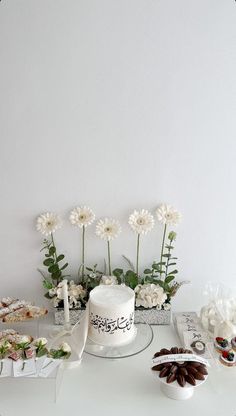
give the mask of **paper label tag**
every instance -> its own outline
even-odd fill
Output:
[[[10,377],[12,374],[12,360],[8,359],[3,359],[1,360],[0,361],[0,377]]]
[[[60,365],[63,360],[61,359],[57,359],[49,358],[47,357],[44,361],[40,371],[38,375],[40,376],[38,377],[47,377]]]
[[[192,321],[197,322],[199,318],[196,312],[183,312],[179,313],[175,313],[173,316],[173,317],[177,322],[182,323],[186,323],[186,321],[190,320],[194,320]]]
[[[210,366],[207,360],[202,357],[192,354],[168,354],[170,355],[165,355],[163,356],[157,357],[152,360],[155,365],[169,362],[182,362],[191,361],[198,362],[207,366]]]
[[[41,356],[43,357],[36,357],[35,359],[36,373],[30,376],[31,377],[39,377],[40,372],[44,362],[46,358],[46,356]]]
[[[26,360],[20,360],[13,362],[13,371],[14,377],[24,377],[31,376],[35,374],[36,374],[36,369],[35,360],[33,359],[30,359]]]

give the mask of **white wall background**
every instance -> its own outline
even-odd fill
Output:
[[[45,303],[40,277],[36,270],[43,258],[39,252],[41,237],[35,230],[35,219],[39,213],[49,210],[61,213],[65,219],[64,227],[55,237],[60,251],[64,251],[70,264],[72,274],[76,272],[79,248],[79,234],[67,221],[69,210],[79,204],[87,204],[95,210],[97,217],[110,216],[119,218],[123,226],[123,232],[113,245],[113,267],[122,264],[121,253],[135,259],[135,239],[127,224],[127,217],[134,208],[155,209],[160,202],[170,202],[183,213],[183,222],[178,228],[176,252],[179,258],[179,279],[191,279],[191,285],[182,289],[174,303],[174,309],[199,308],[204,301],[202,291],[206,281],[224,281],[225,285],[236,286],[235,216],[236,208],[235,185],[236,163],[235,113],[236,108],[236,3],[232,0],[71,0],[2,0],[0,4],[0,134],[1,141],[0,162],[1,193],[0,215],[0,296],[14,295]],[[147,266],[159,252],[161,228],[157,225],[155,230],[142,240],[142,266]],[[88,263],[102,262],[106,247],[94,234],[93,226],[88,233],[89,250],[87,254]]]

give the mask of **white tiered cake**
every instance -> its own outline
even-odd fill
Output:
[[[89,321],[88,336],[90,340],[97,344],[107,346],[117,346],[131,342],[136,334],[136,329],[134,325],[134,310],[135,296],[134,291],[126,286],[120,285],[101,285],[96,287],[90,292],[89,307]]]

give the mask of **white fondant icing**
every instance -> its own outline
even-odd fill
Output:
[[[89,339],[98,344],[106,346],[117,346],[131,342],[136,334],[136,330],[134,326],[134,310],[135,296],[134,291],[126,286],[116,285],[107,286],[105,285],[98,286],[90,292],[89,307],[89,322],[88,335]]]

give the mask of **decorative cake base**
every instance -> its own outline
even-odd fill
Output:
[[[171,310],[168,311],[164,310],[158,310],[155,308],[146,309],[141,307],[137,307],[139,308],[135,308],[135,313],[134,320],[135,324],[140,323],[147,323],[151,325],[169,325],[171,322]]]
[[[147,323],[151,325],[170,325],[171,321],[171,310],[167,311],[163,310],[158,310],[155,308],[147,309],[139,307],[135,309],[134,323]],[[80,321],[82,315],[85,310],[85,307],[78,309],[70,309],[70,321],[71,325],[73,325]],[[64,325],[64,308],[55,308],[54,315],[54,320],[56,325]]]
[[[69,313],[70,317],[70,321],[71,325],[75,325],[78,321],[80,321],[82,315],[86,308],[84,307],[85,308],[75,309],[70,309]],[[64,325],[64,309],[62,308],[55,308],[54,315],[54,321],[56,325]]]
[[[105,346],[97,344],[92,341],[88,338],[85,347],[84,351],[89,354],[97,357],[111,359],[117,359],[124,358],[135,355],[145,350],[151,343],[153,339],[153,331],[150,325],[141,323],[136,325],[137,331],[136,335],[133,340],[129,343],[124,345],[114,346]]]

